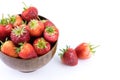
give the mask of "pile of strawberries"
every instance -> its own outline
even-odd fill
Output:
[[[42,18],[38,15],[38,11],[36,7],[31,6],[29,7],[25,7],[21,14],[14,15],[10,16],[9,14],[7,18],[2,17],[2,19],[0,21],[0,51],[5,54],[9,56],[18,58],[27,59],[33,58],[44,55],[45,54],[49,52],[58,39],[59,35],[59,31],[55,25],[50,21],[47,19],[40,19]]]
[[[97,46],[92,45],[89,43],[83,42],[81,43],[74,48],[76,49],[71,48],[70,46],[66,46],[66,48],[64,49],[60,49],[61,52],[59,53],[61,60],[63,63],[64,64],[71,66],[76,66],[78,63],[78,59],[80,59],[84,60],[90,58],[93,53],[95,53],[95,48],[99,47]]]

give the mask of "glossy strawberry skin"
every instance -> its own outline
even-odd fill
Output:
[[[36,51],[38,55],[43,55],[50,51],[51,47],[50,43],[48,42],[43,38],[39,38],[35,40],[33,44],[34,48]]]
[[[3,41],[5,40],[6,36],[6,31],[5,26],[1,25],[0,26],[0,40]]]
[[[46,20],[44,23],[45,29],[46,27],[55,26],[50,20]]]
[[[89,44],[87,43],[82,43],[78,45],[75,49],[75,50],[77,54],[78,58],[83,59],[87,59],[91,57],[91,53]]]
[[[9,37],[11,32],[13,28],[13,25],[11,24],[7,24],[5,27],[6,32],[6,36]]]
[[[33,47],[30,43],[24,43],[21,47],[20,52],[18,53],[20,58],[24,59],[28,59],[37,57],[37,53],[35,51]]]
[[[5,54],[12,57],[18,57],[18,55],[16,51],[16,47],[12,41],[7,41],[3,43],[1,47],[1,51]]]
[[[51,27],[46,27],[43,34],[45,39],[50,42],[53,43],[57,41],[59,36],[59,30],[54,26],[49,26]]]
[[[70,66],[74,66],[78,64],[78,60],[77,55],[74,49],[70,48],[66,49],[66,50],[61,57],[63,63]]]
[[[28,26],[26,26],[26,29],[29,31],[30,35],[36,37],[41,36],[44,30],[44,25],[41,21],[35,20],[31,20],[28,24]]]
[[[25,9],[22,13],[21,15],[23,19],[24,20],[29,22],[29,21],[33,19],[37,19],[38,17],[38,12],[37,8],[33,7],[28,7],[30,8]]]

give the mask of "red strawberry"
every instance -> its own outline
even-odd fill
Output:
[[[44,24],[40,21],[34,19],[32,20],[28,23],[27,29],[30,33],[31,36],[36,36],[34,37],[40,36],[41,36],[41,35],[44,30]]]
[[[4,41],[6,37],[8,37],[9,36],[12,29],[12,24],[9,23],[9,19],[8,18],[4,18],[4,16],[2,16],[2,19],[0,21],[0,40]]]
[[[46,27],[44,31],[44,38],[48,41],[52,43],[56,42],[58,39],[59,33],[58,29],[54,26],[49,26],[51,27]]]
[[[29,22],[29,21],[33,19],[37,19],[38,17],[38,11],[36,7],[31,7],[33,6],[28,7],[24,4],[25,5],[24,10],[21,15],[23,19],[24,20]]]
[[[12,41],[7,41],[3,43],[1,47],[1,51],[5,54],[12,57],[18,57],[18,55],[16,51],[16,48]]]
[[[22,20],[21,16],[17,15],[11,15],[13,16],[9,16],[9,23],[13,24],[14,27],[20,26],[22,24]]]
[[[14,44],[16,44],[16,45],[22,42],[28,42],[30,40],[30,36],[28,31],[26,30],[25,25],[23,25],[21,26],[15,27],[12,31],[10,35],[10,37]]]
[[[50,20],[45,20],[47,21],[43,21],[44,23],[45,28],[46,27],[55,26]]]
[[[18,53],[20,58],[24,59],[28,59],[37,57],[37,53],[35,51],[33,47],[30,43],[23,43],[20,48],[20,51]]]
[[[9,37],[11,32],[13,28],[13,25],[12,24],[8,24],[5,26],[6,32],[6,36],[8,36]]]
[[[2,25],[0,25],[0,40],[3,41],[5,40],[6,36],[6,30],[4,26]]]
[[[82,59],[86,59],[90,58],[92,54],[90,53],[95,53],[95,50],[94,49],[99,46],[94,46],[84,42],[84,43],[79,44],[75,49],[75,50],[77,54],[78,58]]]
[[[67,47],[66,49],[60,50],[63,52],[59,54],[61,57],[62,62],[67,65],[74,66],[78,64],[78,60],[77,55],[74,49]]]
[[[50,43],[48,42],[43,38],[39,38],[35,40],[33,44],[34,47],[38,55],[43,55],[50,51],[51,47]]]

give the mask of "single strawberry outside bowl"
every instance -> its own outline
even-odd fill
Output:
[[[53,57],[56,51],[57,47],[57,42],[59,41],[56,41],[52,46],[50,51],[47,53],[41,56],[35,58],[29,59],[14,58],[4,54],[5,53],[0,52],[0,57],[3,62],[10,67],[14,69],[19,71],[24,72],[26,73],[35,71],[47,64]],[[45,17],[39,16],[41,20],[47,20]]]

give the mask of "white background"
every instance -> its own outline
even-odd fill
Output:
[[[120,28],[120,2],[119,0],[22,0],[0,0],[0,19],[3,13],[4,15],[11,14],[17,14],[21,13],[23,9],[23,6],[22,2],[24,1],[27,5],[32,5],[38,8],[39,14],[51,20],[59,29],[60,33],[58,47],[55,55],[51,61],[48,64],[36,71],[31,73],[23,73],[12,69],[7,66],[0,60],[0,79],[3,80],[104,80],[110,80],[108,79],[115,80],[120,80],[120,31],[119,26]],[[79,62],[77,66],[73,67],[67,66],[62,64],[58,55],[59,51],[59,49],[63,48],[67,45],[69,45],[73,48],[74,48],[79,44],[83,42],[92,42],[90,43],[101,46],[96,49],[96,54],[89,59],[87,60],[79,60]]]

